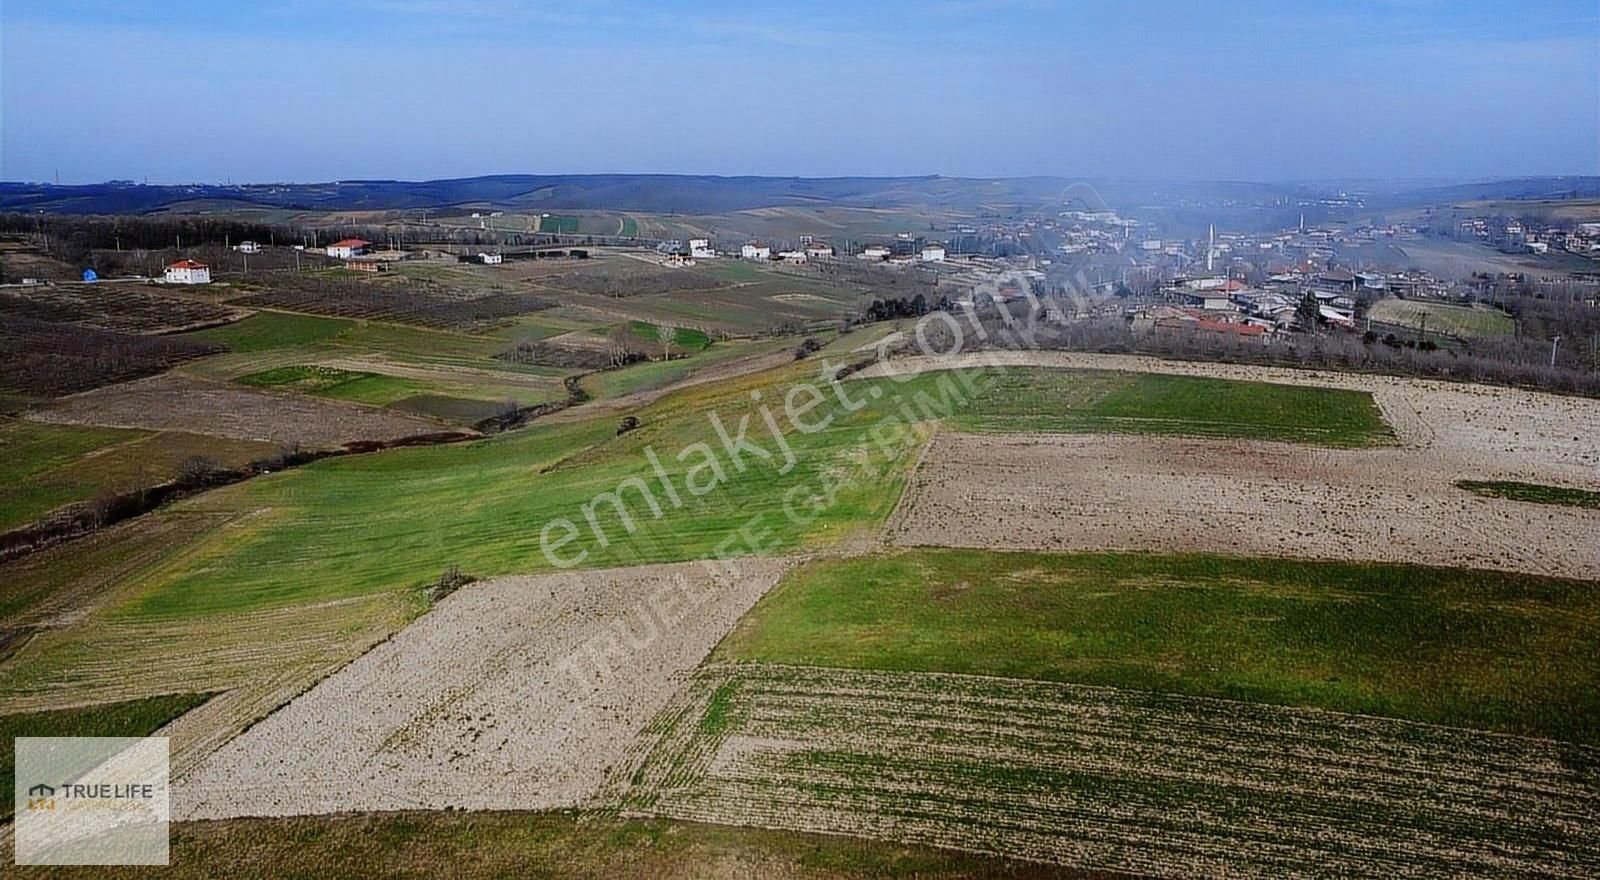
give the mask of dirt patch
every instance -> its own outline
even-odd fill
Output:
[[[415,808],[528,809],[576,806],[587,802],[622,765],[629,745],[715,644],[792,563],[784,559],[743,559],[730,563],[690,563],[500,579],[463,587],[422,618],[228,744],[173,787],[174,816],[188,818],[286,815]]]
[[[1600,488],[1600,439],[1596,439],[1594,425],[1600,425],[1600,400],[1481,385],[1277,367],[1173,361],[1135,355],[1082,354],[1050,351],[986,352],[949,358],[904,357],[891,362],[893,373],[991,364],[1002,367],[1046,367],[1150,373],[1369,391],[1404,445],[1432,451],[1461,467],[1458,478],[1473,474],[1496,474],[1474,479],[1516,479]],[[859,375],[869,379],[887,375],[883,367],[876,364]]]
[[[46,423],[99,425],[162,431],[173,430],[246,440],[258,440],[316,448],[331,448],[362,440],[389,441],[405,437],[440,433],[440,423],[374,408],[296,395],[270,393],[173,373],[71,396],[26,414],[29,419]]]
[[[1424,449],[1341,450],[1262,442],[1091,435],[970,435],[943,433],[932,442],[886,535],[897,545],[1056,550],[1121,550],[1369,560],[1486,568],[1595,579],[1600,577],[1600,511],[1530,505],[1474,495],[1452,485],[1462,471],[1453,457]]]
[[[616,797],[625,814],[860,836],[1147,876],[1579,876],[1600,868],[1600,840],[1585,832],[1600,804],[1591,777],[1600,749],[1363,716],[1097,687],[944,674],[878,672],[741,664],[705,667],[640,745],[651,753]]]

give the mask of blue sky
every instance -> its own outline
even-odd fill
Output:
[[[126,178],[165,182],[428,178],[492,173],[661,172],[824,176],[858,174],[1030,175],[1180,179],[1459,178],[1600,172],[1600,3],[1590,0],[1508,3],[1503,0],[1357,0],[1353,2],[1052,2],[1045,0],[790,3],[455,0],[260,0],[244,3],[0,0],[0,179],[78,182]]]

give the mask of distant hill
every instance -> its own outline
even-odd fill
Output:
[[[301,184],[201,185],[146,185],[124,182],[64,186],[0,181],[0,210],[84,214],[124,214],[174,210],[263,208],[314,211],[408,210],[469,205],[524,212],[557,210],[632,211],[662,214],[715,214],[759,208],[826,204],[878,208],[1050,204],[1076,199],[1091,209],[1098,196],[1111,206],[1131,209],[1148,204],[1267,203],[1280,196],[1304,196],[1346,188],[1335,184],[1297,184],[1095,181],[1087,188],[1073,178],[1049,177],[983,179],[933,176],[821,178],[642,174],[597,174],[589,175],[499,175],[427,181],[364,180]],[[1393,184],[1366,187],[1376,200],[1391,206],[1450,203],[1474,199],[1522,199],[1600,196],[1600,177],[1551,177],[1462,184]]]

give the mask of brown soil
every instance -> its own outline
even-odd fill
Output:
[[[168,374],[70,396],[27,414],[31,420],[61,424],[81,424],[156,430],[176,430],[244,440],[258,440],[316,448],[332,448],[358,440],[389,440],[441,432],[440,423],[372,407],[294,395],[260,391],[177,374]]]

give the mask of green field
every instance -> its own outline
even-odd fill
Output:
[[[580,217],[550,214],[552,215],[540,216],[539,227],[539,232],[551,234],[576,234],[580,227]]]
[[[652,819],[622,820],[583,816],[574,813],[416,812],[179,823],[173,829],[170,866],[159,869],[163,878],[209,880],[220,877],[322,880],[335,877],[488,878],[584,877],[629,880],[702,877],[723,867],[729,877],[770,877],[785,880],[840,880],[847,877],[904,878],[919,880],[1043,880],[1049,878],[1092,880],[1095,874],[930,848],[842,837]],[[83,868],[16,868],[17,877],[81,877]],[[150,868],[95,868],[96,877],[145,878]]]
[[[331,367],[297,365],[277,368],[241,377],[236,381],[252,387],[286,390],[334,399],[378,405],[385,405],[424,393],[428,390],[426,385],[406,379],[367,372],[350,371]]]
[[[1600,744],[1600,596],[1589,583],[1504,573],[1371,564],[1124,554],[1047,554],[925,549],[880,556],[814,563],[794,572],[762,600],[715,652],[712,659],[902,671],[932,671],[1078,683],[1318,708]]]
[[[702,330],[690,327],[678,327],[657,325],[636,320],[629,325],[631,331],[645,341],[658,344],[664,341],[670,342],[673,348],[680,351],[704,349],[712,344],[712,338]]]
[[[271,311],[261,311],[232,324],[182,335],[182,338],[219,343],[238,353],[245,353],[312,344],[329,340],[350,328],[354,322],[342,319]]]
[[[1600,510],[1600,492],[1589,490],[1512,481],[1475,481],[1463,480],[1456,483],[1458,487],[1482,496],[1534,503],[1585,508]]]
[[[15,759],[14,742],[15,737],[119,737],[144,736],[152,733],[183,713],[205,702],[210,695],[198,694],[170,694],[125,702],[37,713],[0,715],[0,788],[9,794],[14,788]],[[0,804],[0,820],[10,819],[14,806],[12,798],[6,796]]]
[[[179,432],[153,432],[85,426],[54,425],[17,420],[0,420],[0,484],[6,487],[0,495],[0,531],[26,526],[65,505],[91,501],[102,494],[129,492],[170,480],[190,457],[204,457],[226,467],[236,467],[267,456],[276,450],[275,444],[203,436]]]
[[[1516,329],[1514,319],[1507,313],[1491,308],[1397,299],[1385,299],[1374,304],[1367,313],[1375,321],[1461,337],[1503,336],[1513,334]]]
[[[993,372],[993,385],[954,415],[952,422],[962,430],[986,432],[1101,432],[1226,437],[1297,442],[1343,447],[1364,446],[1392,442],[1393,436],[1369,393],[1193,377],[1105,371],[1010,369]],[[909,399],[920,392],[937,398],[941,373],[928,373],[894,389]]]

